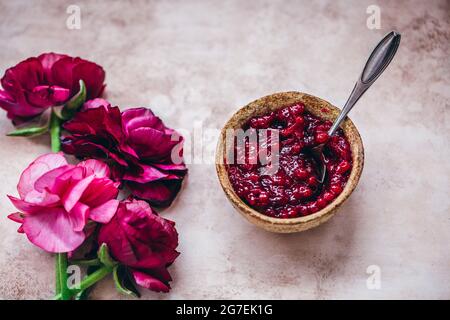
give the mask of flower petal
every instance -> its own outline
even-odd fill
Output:
[[[111,199],[113,200],[108,201],[97,207],[90,210],[90,213],[89,218],[94,221],[105,224],[109,222],[115,214],[117,210],[118,204],[119,206],[119,201],[115,199]]]
[[[39,157],[28,166],[21,175],[17,188],[19,192],[20,197],[24,199],[28,193],[34,190],[34,184],[38,178],[47,172],[61,166],[67,165],[67,162],[62,153],[63,152],[57,153],[51,153],[45,154]]]
[[[64,207],[68,212],[72,210],[72,209],[80,199],[82,196],[84,192],[88,187],[90,183],[94,180],[95,176],[91,175],[70,186],[62,198],[62,202],[64,206]]]
[[[106,100],[101,98],[97,98],[95,99],[89,100],[84,103],[82,109],[83,110],[91,109],[100,107],[102,106],[107,107],[111,107],[111,104]]]
[[[39,214],[26,216],[23,225],[23,229],[29,240],[37,246],[48,252],[56,253],[73,251],[81,245],[85,239],[85,235],[83,231],[75,231],[72,227],[72,223],[66,211],[62,208],[47,208],[45,211]]]
[[[106,202],[117,197],[118,191],[119,193],[118,187],[120,183],[118,182],[114,182],[107,178],[95,178],[89,186],[84,192],[82,197],[81,197],[80,201],[86,204],[92,208],[97,207]]]
[[[126,132],[142,127],[150,127],[154,128],[158,130],[163,130],[164,126],[160,118],[154,115],[151,109],[141,107],[139,108],[134,108],[128,109],[122,112],[122,125]]]
[[[43,82],[44,76],[44,71],[42,66],[40,62],[37,58],[32,57],[20,62],[17,65],[6,70],[4,77],[1,80],[2,88],[10,93],[19,94],[24,91],[22,90],[31,91],[35,87],[39,85]]]
[[[79,87],[78,83],[81,78],[84,82],[87,90],[87,98],[92,99],[100,96],[102,92],[104,87],[103,83],[105,79],[105,72],[102,67],[92,62],[87,61],[83,61],[76,64],[73,69],[73,77],[74,85],[71,89],[75,92],[78,92]]]
[[[99,144],[97,144],[87,140],[79,139],[74,136],[67,136],[62,139],[62,148],[65,153],[72,154],[78,157],[89,157],[103,159],[110,159],[125,167],[129,164],[123,159],[121,154],[115,153],[115,149],[109,149]]]
[[[53,83],[52,72],[52,68],[55,63],[59,60],[63,58],[67,57],[67,55],[61,54],[59,54],[51,52],[52,53],[44,53],[37,57],[41,63],[44,72],[45,78],[47,83]]]
[[[30,58],[21,62],[15,66],[7,70],[1,80],[1,84],[4,90],[0,96],[0,106],[7,111],[7,115],[9,119],[12,119],[14,124],[19,124],[28,121],[42,113],[47,108],[43,108],[34,105],[27,100],[26,93],[32,91],[35,87],[40,85],[44,80],[44,74],[42,66],[40,62],[37,58]]]
[[[60,195],[62,198],[70,186],[83,179],[86,175],[86,171],[83,167],[71,166],[71,168],[55,178],[50,190],[51,193]]]
[[[179,164],[167,163],[155,163],[151,165],[159,169],[167,171],[183,171],[187,172],[187,168],[185,164],[183,163]]]
[[[88,206],[79,202],[75,204],[75,205],[70,212],[69,215],[70,220],[74,231],[82,231],[84,228],[87,222],[90,211]]]
[[[102,138],[109,142],[109,141],[117,143],[121,142],[123,139],[123,135],[121,125],[121,115],[118,107],[99,106],[98,108],[92,108],[77,113],[74,118],[66,122],[63,126],[65,129],[73,134],[85,134],[88,132],[78,131],[80,127],[79,124],[84,123],[89,124],[89,126],[97,136]]]
[[[72,78],[73,70],[73,58],[68,56],[59,59],[52,65],[51,76],[53,83],[57,85],[65,88],[69,88],[72,92],[73,82],[73,76]]]
[[[130,189],[133,195],[139,198],[147,201],[153,205],[165,207],[170,205],[175,198],[181,188],[182,180],[159,180],[143,184],[127,181],[127,185]]]
[[[140,286],[156,292],[169,292],[170,288],[170,285],[164,283],[160,280],[146,273],[131,269],[131,272],[137,284]]]
[[[57,86],[42,85],[36,87],[31,91],[27,92],[26,96],[29,102],[34,105],[42,108],[46,108],[62,104],[67,101],[70,96],[70,90]]]
[[[64,165],[60,167],[56,168],[45,173],[36,180],[34,184],[34,189],[39,192],[44,192],[45,188],[46,189],[52,190],[56,179],[61,175],[66,172],[70,169],[74,167],[75,166],[68,164],[70,165]]]
[[[8,92],[1,90],[0,91],[0,107],[6,111],[8,112],[7,117],[14,120],[18,116],[16,112],[18,108],[20,108],[17,103],[14,99]],[[33,115],[38,114],[43,111],[39,108],[40,109],[34,109],[33,107],[33,112],[30,113]]]
[[[88,169],[90,172],[87,174],[94,174],[96,178],[101,178],[106,177],[107,179],[110,175],[110,171],[108,165],[101,161],[93,159],[89,159],[79,163],[77,166],[83,167]]]
[[[161,171],[154,167],[150,165],[139,164],[139,169],[141,169],[141,172],[139,174],[135,174],[129,171],[124,174],[123,178],[124,180],[128,180],[140,183],[145,183],[165,178],[169,175],[168,174]]]
[[[19,210],[26,213],[31,214],[39,213],[47,207],[51,207],[56,205],[59,201],[59,197],[55,195],[51,194],[46,194],[41,200],[40,202],[38,201],[34,203],[28,202],[12,196],[8,195],[8,197],[14,206]]]
[[[19,212],[14,212],[16,213],[13,213],[7,216],[7,218],[15,222],[19,223],[23,223],[24,219],[24,215],[23,214]]]

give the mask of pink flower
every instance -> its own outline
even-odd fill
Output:
[[[21,223],[20,232],[24,232],[32,243],[48,252],[69,252],[74,250],[83,243],[86,237],[84,229],[89,219],[101,223],[108,223],[116,212],[119,200],[115,200],[118,192],[118,184],[109,179],[110,172],[108,166],[97,160],[87,160],[76,165],[68,164],[62,153],[49,153],[39,157],[22,173],[17,187],[20,198],[8,196],[16,208],[20,211],[9,216],[11,220]]]
[[[105,73],[102,67],[92,62],[84,60],[80,58],[74,58],[66,55],[53,53],[46,53],[36,57],[29,58],[8,69],[1,80],[1,84],[3,88],[0,92],[0,107],[7,111],[8,118],[12,120],[14,124],[20,124],[29,121],[43,113],[47,108],[64,104],[79,91],[79,80],[82,79],[86,86],[87,94],[87,98],[90,99],[100,96],[104,88]]]
[[[110,103],[106,100],[101,98],[97,98],[95,99],[89,100],[84,103],[82,109],[83,110],[91,109],[100,107],[101,106],[105,106],[110,107]]]
[[[165,219],[154,213],[149,205],[144,201],[129,199],[120,203],[116,214],[109,223],[101,226],[98,237],[98,244],[107,244],[110,253],[115,260],[128,267],[129,271],[138,285],[154,291],[160,291],[167,292],[170,288],[169,281],[173,280],[167,270],[167,267],[172,264],[179,254],[175,249],[178,245],[178,235],[173,222]]]
[[[64,127],[70,134],[62,138],[62,147],[63,151],[81,158],[94,158],[106,160],[112,165],[113,175],[127,186],[135,197],[146,200],[151,204],[157,206],[166,206],[170,205],[179,191],[187,169],[182,160],[182,138],[172,129],[165,126],[161,119],[154,115],[150,109],[144,108],[132,108],[121,113],[118,107],[113,107],[106,101],[101,98],[86,102],[82,111],[77,113],[73,119],[65,123]]]

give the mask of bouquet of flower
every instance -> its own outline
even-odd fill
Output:
[[[18,211],[7,217],[20,224],[18,232],[25,234],[31,243],[48,252],[56,254],[56,287],[55,300],[85,299],[94,284],[111,273],[116,287],[122,293],[139,296],[136,285],[158,292],[169,292],[171,278],[167,269],[177,258],[178,236],[174,222],[160,217],[153,207],[163,208],[170,205],[179,191],[187,171],[182,155],[183,149],[183,138],[174,130],[169,128],[148,108],[132,108],[122,112],[100,97],[105,89],[105,73],[102,67],[90,61],[54,53],[46,53],[26,60],[7,70],[1,80],[0,107],[7,111],[7,116],[17,128],[9,136],[34,136],[49,133],[53,152],[39,156],[22,173],[17,186],[18,196],[8,196]],[[69,264],[86,266],[86,276],[78,283],[69,286],[67,269]],[[74,155],[81,162],[69,164],[63,153]]]

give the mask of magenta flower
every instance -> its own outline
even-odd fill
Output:
[[[93,159],[82,162],[77,165],[68,164],[62,153],[49,153],[39,157],[22,173],[17,187],[20,198],[8,196],[14,205],[20,212],[11,214],[9,218],[22,224],[18,231],[25,233],[32,243],[46,251],[56,253],[73,251],[82,244],[86,237],[84,229],[89,219],[101,223],[108,223],[117,210],[118,200],[115,200],[118,192],[118,184],[109,179],[110,171],[107,165],[99,161]]]
[[[82,111],[77,113],[74,118],[64,124],[64,128],[71,134],[62,138],[62,150],[68,154],[72,154],[80,158],[94,158],[106,160],[112,167],[113,174],[115,178],[125,183],[133,195],[150,203],[157,206],[169,206],[174,199],[180,188],[187,169],[182,160],[182,138],[173,130],[165,126],[161,119],[154,115],[150,109],[142,108],[129,109],[121,113],[118,107],[111,107],[109,103],[101,98],[86,102]]]
[[[79,90],[79,80],[83,80],[86,86],[87,94],[87,98],[90,99],[100,96],[104,88],[105,73],[102,67],[92,62],[87,61],[80,58],[74,58],[66,55],[53,53],[46,53],[36,57],[29,58],[8,69],[1,80],[1,84],[3,88],[0,92],[0,107],[7,111],[8,118],[12,120],[15,125],[27,122],[40,115],[49,107],[62,105],[75,95]]]
[[[174,222],[165,219],[154,213],[149,205],[144,201],[131,199],[120,202],[117,212],[110,222],[101,226],[98,237],[98,245],[105,243],[108,247],[109,251],[113,258],[128,268],[128,270],[138,285],[157,292],[166,292],[170,290],[169,280],[170,282],[172,279],[166,268],[172,264],[179,254],[176,250],[178,243],[178,236]]]

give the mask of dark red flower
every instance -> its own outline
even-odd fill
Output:
[[[36,57],[29,58],[8,69],[1,80],[1,84],[3,88],[0,92],[0,107],[7,111],[8,118],[12,120],[14,124],[18,124],[29,121],[43,113],[47,108],[64,104],[79,91],[79,80],[82,79],[86,86],[87,94],[87,98],[90,99],[100,96],[104,88],[105,73],[102,67],[92,62],[87,61],[77,57],[75,58],[66,55],[53,53],[46,53]]]
[[[62,145],[63,151],[81,158],[90,158],[103,159],[111,165],[114,176],[128,187],[133,195],[150,203],[157,206],[166,206],[170,205],[181,187],[182,181],[188,170],[182,160],[182,138],[173,130],[165,126],[163,122],[147,108],[137,108],[129,109],[121,113],[118,107],[112,107],[107,101],[100,99],[86,102],[81,112],[77,113],[73,119],[65,123],[64,128],[71,134],[62,138]]]
[[[130,199],[121,202],[115,215],[109,223],[101,226],[98,237],[98,245],[106,244],[112,257],[123,265],[125,265],[137,284],[150,290],[166,292],[170,290],[169,281],[173,280],[166,268],[172,264],[179,254],[176,250],[178,243],[178,236],[174,222],[165,219],[154,213],[149,205],[144,201]]]

